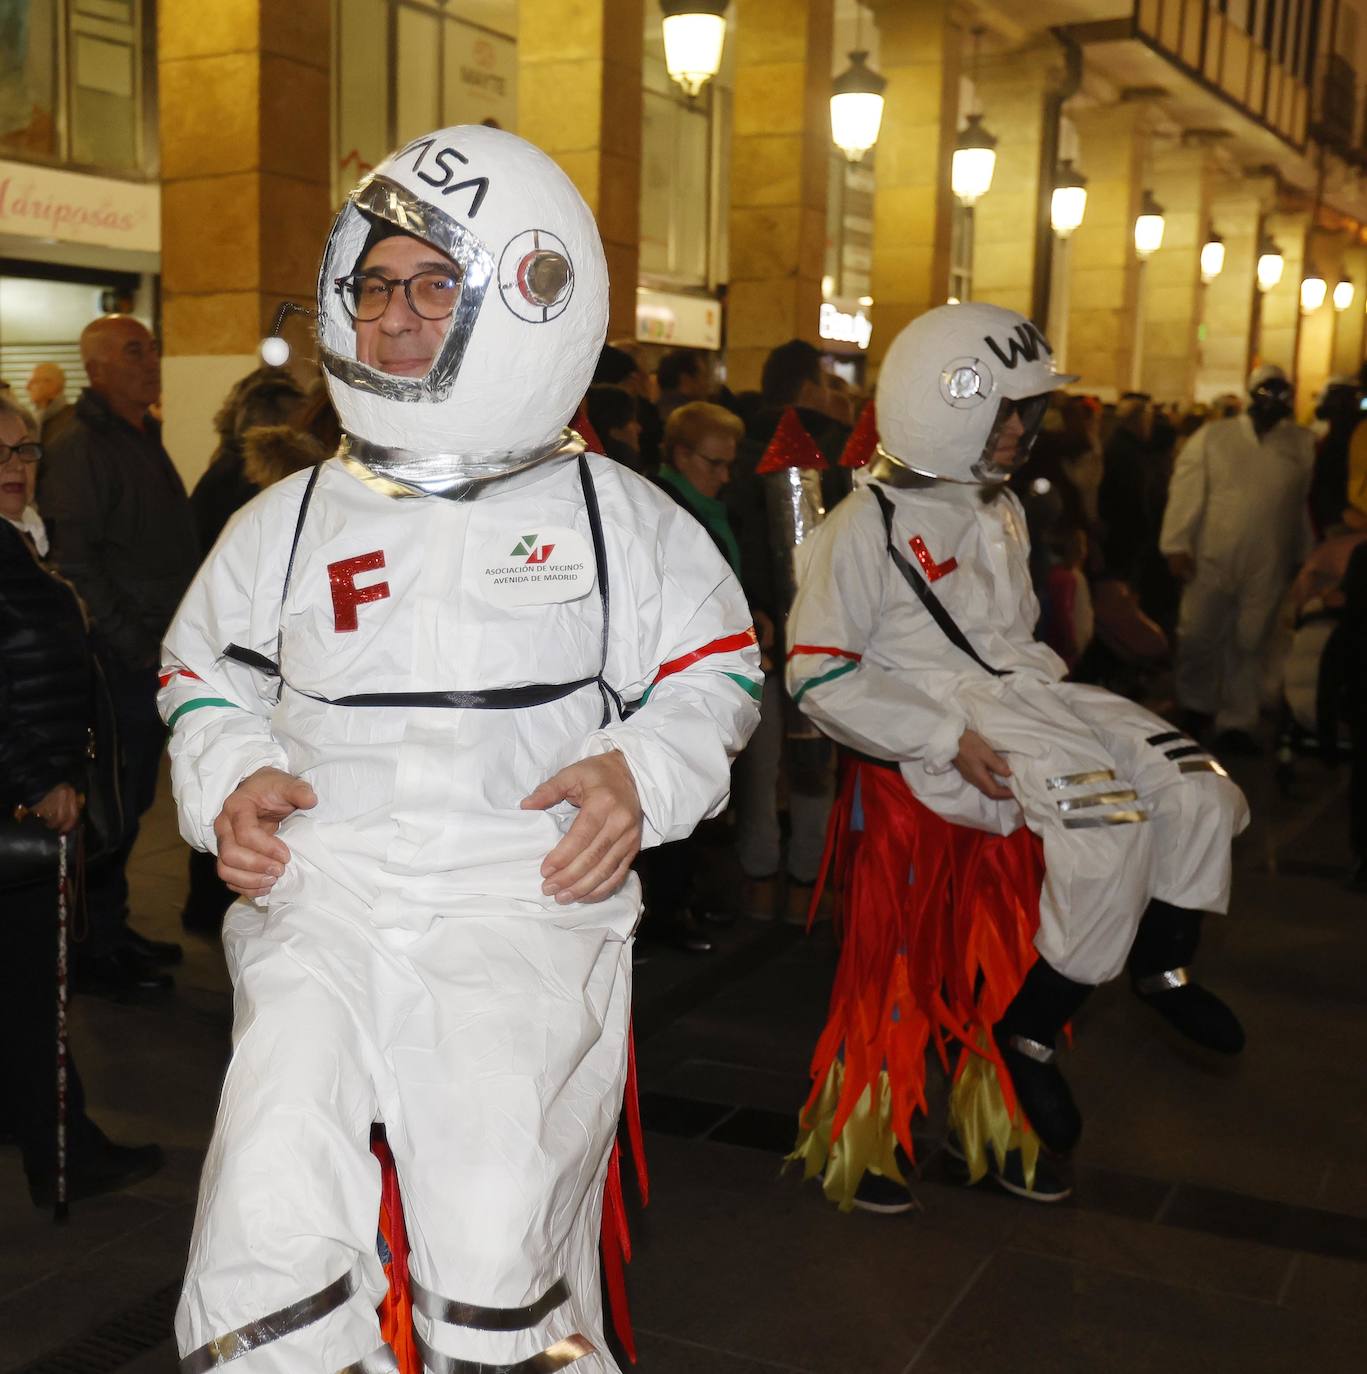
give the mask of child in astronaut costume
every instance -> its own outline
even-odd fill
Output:
[[[498,1369],[615,1371],[601,1338],[597,1252],[601,1194],[625,1078],[631,938],[641,906],[629,865],[637,847],[680,838],[726,802],[729,762],[754,727],[762,678],[745,600],[705,533],[644,480],[584,449],[567,425],[591,379],[607,323],[607,271],[593,218],[567,178],[543,153],[501,130],[462,126],[436,132],[389,157],[348,198],[326,247],[318,287],[320,354],[345,435],[338,457],[270,488],[233,519],[190,590],[166,638],[163,694],[182,831],[243,894],[224,925],[235,996],[234,1050],[204,1175],[177,1331],[182,1369],[373,1374],[396,1367],[375,1318],[386,1283],[376,1249],[380,1173],[368,1147],[371,1121],[382,1118],[397,1165],[411,1242],[416,1345],[432,1374]],[[429,358],[420,343],[434,318],[445,320]]]
[[[1045,866],[1034,961],[994,1029],[994,1038],[1017,1098],[1046,1148],[1066,1152],[1077,1140],[1082,1122],[1054,1059],[1056,1037],[1091,989],[1129,966],[1136,992],[1188,1035],[1232,1053],[1243,1035],[1230,1009],[1188,978],[1202,911],[1225,911],[1230,893],[1230,838],[1248,822],[1244,798],[1214,758],[1159,718],[1103,690],[1062,682],[1066,667],[1033,633],[1039,611],[1031,588],[1025,518],[1005,480],[1026,455],[1060,377],[1040,331],[1016,313],[981,303],[939,307],[912,323],[892,342],[880,375],[876,401],[881,443],[857,490],[841,503],[800,552],[800,584],[790,621],[789,688],[804,711],[837,741],[871,760],[893,762],[916,800],[951,822],[1004,836],[1026,825],[1042,840]]]

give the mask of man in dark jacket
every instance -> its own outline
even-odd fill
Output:
[[[46,451],[37,498],[52,541],[52,561],[79,590],[91,613],[115,708],[123,755],[122,784],[127,828],[120,852],[90,872],[88,891],[90,932],[75,969],[78,988],[103,995],[125,996],[165,991],[172,981],[157,965],[180,959],[180,946],[149,940],[128,928],[127,860],[137,836],[139,816],[152,805],[165,733],[155,706],[159,642],[198,564],[197,538],[185,487],[160,442],[160,427],[146,413],[160,394],[160,359],[156,341],[143,325],[129,316],[113,315],[94,320],[82,333],[79,345],[90,383],[78,399],[72,424]]]

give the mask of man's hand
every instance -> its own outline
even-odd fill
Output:
[[[1191,581],[1195,575],[1196,569],[1194,557],[1187,553],[1180,552],[1167,555],[1167,562],[1172,575],[1179,581],[1185,584]]]
[[[77,793],[74,787],[67,783],[59,783],[30,809],[32,814],[39,819],[50,829],[64,835],[73,830],[78,823],[83,800]]]
[[[267,767],[256,771],[243,780],[225,801],[213,827],[219,843],[218,874],[230,889],[246,897],[266,896],[282,873],[291,855],[284,843],[274,838],[281,822],[296,810],[313,808],[318,800],[311,785],[279,769]]]
[[[642,843],[642,810],[634,781],[621,751],[614,750],[573,763],[539,786],[520,803],[523,809],[546,809],[567,800],[580,810],[569,830],[542,863],[543,892],[561,904],[602,901],[621,885]]]
[[[775,642],[775,629],[773,621],[764,611],[756,609],[753,613],[757,644],[761,652],[761,669],[766,672],[771,671],[774,667],[772,652]]]
[[[1007,760],[996,752],[982,737],[972,730],[965,730],[959,741],[959,752],[951,762],[963,778],[991,800],[1011,800],[1014,796],[998,779],[1011,777],[1011,770]]]

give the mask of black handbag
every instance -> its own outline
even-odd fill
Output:
[[[83,864],[88,864],[117,850],[124,836],[125,820],[121,791],[117,724],[102,668],[92,655],[92,716],[82,778],[72,783],[85,798],[78,830]],[[60,835],[36,816],[11,813],[0,818],[0,892],[57,880]]]

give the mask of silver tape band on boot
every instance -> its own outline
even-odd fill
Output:
[[[424,1287],[409,1273],[414,1308],[429,1318],[450,1324],[487,1331],[515,1331],[529,1329],[539,1323],[553,1310],[569,1299],[569,1290],[565,1278],[558,1279],[536,1303],[517,1308],[503,1308],[487,1307],[445,1298]]]
[[[1057,801],[1056,805],[1062,813],[1105,805],[1139,800],[1135,789],[1125,789],[1089,794],[1079,797],[1064,798]]]
[[[312,1324],[339,1308],[360,1288],[359,1269],[354,1269],[316,1293],[216,1338],[184,1357],[178,1366],[182,1374],[202,1374]]]
[[[428,1374],[551,1374],[588,1355],[596,1353],[595,1348],[586,1338],[577,1333],[558,1341],[546,1349],[515,1363],[505,1364],[490,1364],[462,1359],[444,1354],[431,1347],[415,1329],[414,1336],[419,1353]]]
[[[1041,1064],[1049,1064],[1055,1060],[1055,1050],[1049,1046],[1024,1036],[1013,1034],[1007,1038],[1006,1046],[1023,1056]]]
[[[1140,994],[1151,995],[1187,986],[1191,981],[1188,968],[1180,967],[1136,979],[1134,983],[1135,990]]]
[[[400,1367],[390,1346],[386,1344],[359,1360],[337,1371],[336,1374],[400,1374]]]
[[[1108,769],[1099,769],[1067,775],[1059,775],[1046,779],[1047,788],[1053,790],[1099,782],[1108,782],[1116,780],[1114,772]]]
[[[1093,817],[1078,817],[1068,818],[1063,821],[1064,828],[1075,829],[1148,822],[1148,814],[1138,810],[1120,810]]]

